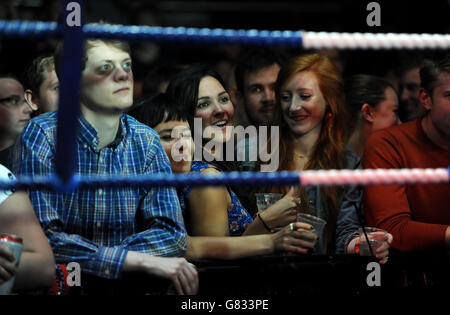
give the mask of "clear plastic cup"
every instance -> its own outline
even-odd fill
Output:
[[[16,235],[9,234],[3,233],[5,234],[0,234],[0,244],[8,247],[13,252],[15,259],[13,264],[17,265],[20,260],[23,248],[22,238]],[[0,295],[10,295],[15,279],[14,275],[11,279],[1,284],[0,285]]]
[[[272,205],[276,203],[278,201],[283,197],[283,194],[275,193],[255,193],[258,210],[258,212],[262,212]]]
[[[364,228],[368,238],[373,251],[373,254],[376,255],[376,251],[382,244],[385,240],[385,236],[388,233],[384,230],[372,227],[366,227]],[[362,227],[358,231],[359,235],[361,241],[359,247],[359,255],[364,256],[372,256],[367,240],[365,236]]]
[[[297,216],[297,221],[300,222],[304,222],[312,225],[314,227],[313,228],[312,232],[316,234],[319,241],[323,236],[323,234],[324,228],[327,222],[324,220],[315,216],[308,214],[302,213],[298,213]]]

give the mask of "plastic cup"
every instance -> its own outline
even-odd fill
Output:
[[[283,197],[283,194],[273,193],[255,193],[258,210],[258,212],[262,212],[272,205],[276,203],[278,201]]]
[[[20,260],[23,248],[22,238],[18,236],[10,234],[0,234],[0,244],[9,247],[13,253],[15,259],[13,264],[17,265]],[[15,279],[14,275],[11,279],[5,282],[0,285],[0,295],[10,295]]]
[[[326,225],[326,221],[322,219],[312,215],[303,213],[298,213],[297,216],[297,220],[298,222],[302,222],[310,224],[314,227],[313,228],[312,232],[316,234],[319,240],[322,238],[325,225]]]
[[[376,251],[382,244],[385,240],[385,235],[386,237],[387,232],[381,229],[376,228],[372,227],[366,227],[364,228],[368,238],[373,251],[373,254],[376,255]],[[372,256],[368,243],[362,228],[358,230],[361,242],[359,246],[359,255],[364,256]]]

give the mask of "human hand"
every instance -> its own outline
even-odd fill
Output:
[[[169,257],[161,257],[146,255],[144,262],[144,269],[147,273],[171,280],[173,286],[177,295],[192,295],[197,294],[199,283],[197,270],[196,270],[194,265],[189,263],[185,258]]]
[[[274,204],[266,209],[265,211],[260,214],[265,222],[272,228],[277,227],[282,227],[286,226],[291,223],[297,221],[297,211],[296,209],[297,205],[295,201],[294,192],[293,186],[284,197],[279,200]]]
[[[311,231],[314,228],[309,224],[301,222],[294,222],[285,227],[279,231],[271,235],[275,251],[284,251],[298,253],[303,254],[307,254],[309,249],[313,249],[317,241],[318,237],[316,234]]]
[[[392,243],[393,239],[393,235],[389,233],[385,233],[387,234],[384,234],[384,238],[380,246],[375,250],[375,254],[378,259],[380,259],[380,264],[386,264],[388,260],[390,244]],[[380,233],[378,232],[373,232],[376,233]]]
[[[0,284],[1,284],[11,279],[17,272],[17,267],[14,263],[15,259],[14,255],[10,248],[9,248],[3,244],[0,244]]]
[[[387,263],[389,254],[389,247],[393,240],[393,236],[389,233],[385,231],[376,228],[366,227],[365,229],[376,258],[379,259],[379,263],[383,264]],[[359,236],[355,237],[355,241],[354,252],[361,255],[371,255],[370,250],[367,245],[366,236],[361,232]]]

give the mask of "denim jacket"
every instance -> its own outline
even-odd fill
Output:
[[[343,187],[343,192],[340,198],[340,207],[336,224],[336,254],[344,254],[349,241],[355,236],[357,235],[357,230],[361,227],[357,212],[354,203],[356,203],[361,210],[362,208],[362,187],[359,185],[348,185]],[[320,186],[308,186],[306,189],[306,194],[311,212],[311,214],[321,218],[327,220],[325,211],[321,196]],[[346,169],[360,169],[362,168],[360,159],[354,152],[349,149],[346,150],[347,164]],[[322,253],[324,244],[317,244],[316,252]],[[363,220],[365,214],[361,213],[361,219]]]

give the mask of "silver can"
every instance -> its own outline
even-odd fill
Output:
[[[0,234],[0,244],[5,245],[11,249],[15,257],[14,264],[17,265],[20,260],[21,255],[23,248],[23,242],[21,237],[11,234],[2,233],[4,234]],[[14,282],[15,276],[9,280],[1,285],[0,286],[0,295],[7,295],[11,292]]]

